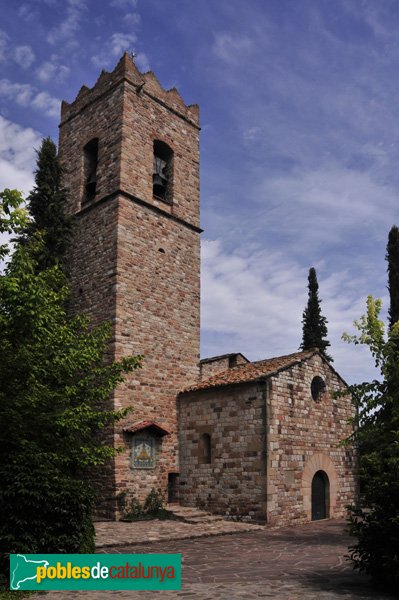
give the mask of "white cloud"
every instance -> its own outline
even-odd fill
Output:
[[[148,57],[144,52],[138,52],[135,59],[135,62],[137,66],[141,72],[146,72],[150,70],[150,65]]]
[[[301,315],[306,302],[307,269],[313,264],[318,272],[323,312],[329,320],[329,336],[337,370],[348,380],[370,379],[374,372],[366,349],[345,344],[339,339],[344,330],[352,331],[352,321],[365,312],[366,294],[386,297],[386,264],[384,259],[388,230],[398,219],[399,178],[396,166],[399,159],[396,122],[394,57],[399,53],[393,40],[385,45],[393,50],[388,55],[368,38],[368,43],[354,35],[348,43],[333,38],[312,22],[313,36],[306,35],[288,18],[284,28],[271,19],[265,36],[259,26],[259,11],[247,3],[246,27],[240,25],[237,37],[230,32],[217,35],[205,61],[203,52],[200,56],[208,80],[218,98],[226,98],[218,136],[218,122],[212,123],[213,129],[204,141],[208,152],[219,159],[215,165],[204,154],[202,186],[204,228],[210,237],[217,240],[214,260],[204,253],[202,305],[203,354],[207,355],[239,350],[253,359],[295,351],[301,341]],[[303,15],[308,23],[310,10]]]
[[[111,51],[114,56],[120,56],[124,51],[129,50],[133,50],[132,45],[137,40],[137,36],[133,33],[129,34],[125,33],[114,33],[111,37],[110,43]]]
[[[127,10],[136,8],[138,3],[138,0],[112,0],[110,4],[111,6],[116,8],[127,9]]]
[[[260,135],[262,131],[260,127],[258,126],[254,126],[243,129],[242,134],[244,142],[250,144],[256,140]]]
[[[215,55],[220,59],[231,64],[237,64],[242,57],[250,52],[253,48],[253,43],[249,37],[240,35],[234,35],[227,33],[220,33],[215,36],[215,40],[212,49]]]
[[[370,228],[376,231],[384,230],[395,221],[397,214],[397,191],[373,179],[369,172],[347,169],[332,162],[330,167],[310,170],[295,169],[291,172],[281,176],[267,177],[259,181],[255,195],[256,201],[269,209],[262,221],[262,227],[266,222],[268,231],[280,232],[284,236],[295,237],[302,250],[322,245],[325,249],[329,245],[336,245],[346,240],[356,227],[362,227],[365,232]],[[329,226],[334,222],[334,227]]]
[[[0,82],[0,97],[4,97],[8,99],[14,100],[21,106],[28,106],[32,99],[32,88],[29,84],[25,84],[13,83],[6,79],[2,79]]]
[[[31,66],[35,59],[35,55],[30,45],[22,45],[14,47],[11,45],[9,37],[5,31],[0,30],[0,62],[4,62],[7,60],[12,60],[22,68],[27,69]]]
[[[97,55],[92,57],[91,61],[96,67],[101,68],[108,66],[115,57],[119,57],[126,51],[133,51],[133,45],[137,40],[137,36],[133,33],[128,34],[119,32],[111,35],[104,49]],[[148,59],[144,53],[140,53],[141,59],[144,65],[148,65]]]
[[[38,14],[36,10],[33,7],[33,6],[28,3],[22,3],[18,10],[18,16],[24,20],[28,22],[29,22],[35,19]]]
[[[140,23],[141,19],[139,13],[135,12],[131,12],[133,13],[128,13],[124,15],[123,20],[127,26],[134,27],[138,25]]]
[[[202,248],[202,326],[208,342],[202,353],[207,356],[225,352],[240,351],[253,360],[294,352],[300,345],[302,334],[301,318],[307,299],[307,271],[294,259],[267,247],[253,252],[247,252],[241,247],[231,254],[225,250],[220,240],[205,241]],[[365,349],[352,348],[343,343],[340,338],[344,330],[352,330],[352,322],[364,312],[364,301],[356,286],[356,280],[345,270],[325,279],[319,275],[320,295],[323,300],[322,311],[329,321],[329,338],[331,342],[335,368],[351,382],[367,376],[373,369],[373,364]]]
[[[13,189],[18,189],[26,197],[33,187],[34,181],[33,171],[35,166],[36,158],[35,149],[39,148],[41,141],[41,137],[39,133],[30,128],[25,128],[0,116],[0,189],[8,188]],[[10,237],[8,234],[0,234],[0,244],[8,243]],[[0,273],[5,265],[5,261],[0,261]]]
[[[36,74],[39,80],[43,82],[46,82],[51,80],[60,83],[64,82],[70,74],[70,68],[64,65],[60,65],[55,62],[46,61],[40,65],[36,71]]]
[[[94,66],[98,68],[103,69],[109,65],[110,61],[109,56],[107,56],[103,53],[95,56],[92,56],[90,60]]]
[[[33,171],[36,159],[35,149],[39,149],[41,138],[39,133],[30,128],[24,128],[0,116],[0,189],[8,188],[21,190],[26,195],[32,188],[34,182]]]
[[[28,44],[23,46],[17,46],[14,51],[14,59],[17,64],[23,69],[27,69],[31,66],[35,59],[35,55],[32,49]]]
[[[32,107],[43,111],[49,116],[58,118],[60,114],[60,101],[56,98],[52,96],[47,92],[43,91],[35,95],[32,101]]]
[[[60,24],[50,30],[47,36],[47,40],[50,44],[54,45],[65,42],[69,48],[79,47],[79,42],[76,40],[75,36],[79,29],[83,15],[87,8],[85,0],[67,0],[66,13]]]
[[[9,100],[15,101],[18,105],[26,107],[30,106],[45,113],[47,116],[54,117],[58,117],[60,113],[60,101],[56,98],[52,96],[47,92],[39,92],[32,86],[28,84],[13,83],[6,79],[0,79],[0,96]]]
[[[6,58],[6,54],[8,46],[9,37],[4,31],[0,30],[0,62],[4,62]]]

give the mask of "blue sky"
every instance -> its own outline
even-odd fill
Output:
[[[72,101],[82,84],[93,85],[102,68],[112,69],[125,49],[136,51],[139,69],[154,71],[165,88],[177,86],[186,102],[201,104],[201,199],[203,235],[202,289],[202,357],[239,350],[253,360],[295,351],[301,342],[301,318],[307,295],[308,267],[316,266],[336,369],[350,382],[375,376],[366,350],[349,346],[339,339],[343,331],[352,331],[352,322],[364,312],[366,295],[371,293],[387,302],[385,250],[389,228],[399,221],[399,3],[394,0],[227,0],[34,0],[18,1],[0,0],[0,186],[30,190],[35,157],[34,149],[47,134],[57,141],[60,98]]]

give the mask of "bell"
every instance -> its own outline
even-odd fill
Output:
[[[167,180],[163,177],[157,173],[156,173],[154,174],[153,175],[153,192],[154,196],[158,196],[158,197],[162,198],[165,196],[166,190],[166,186]]]

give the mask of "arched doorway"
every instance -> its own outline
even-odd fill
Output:
[[[324,519],[329,517],[329,480],[327,475],[324,471],[320,470],[313,475],[311,490],[311,515],[312,521]]]
[[[325,474],[326,478],[328,491],[326,495],[327,518],[339,516],[336,511],[337,497],[337,486],[338,478],[334,464],[328,455],[321,453],[315,453],[309,457],[305,464],[302,476],[302,484],[301,489],[303,496],[303,506],[306,517],[309,521],[312,520],[312,483],[315,474],[320,471]]]

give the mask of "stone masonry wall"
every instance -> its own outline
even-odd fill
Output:
[[[183,505],[198,506],[216,513],[231,515],[249,515],[255,518],[263,518],[265,513],[266,488],[265,479],[265,408],[264,385],[249,384],[214,390],[207,390],[179,395],[179,430],[181,454],[180,487],[180,498]],[[204,433],[211,436],[212,455],[210,464],[203,464],[201,437]]]
[[[176,394],[199,377],[199,297],[200,293],[199,202],[199,134],[197,105],[186,106],[176,90],[165,91],[152,73],[141,74],[126,53],[112,73],[103,72],[92,89],[83,86],[73,103],[62,103],[62,121],[60,127],[60,156],[65,172],[64,182],[70,191],[70,212],[75,214],[76,227],[71,255],[73,310],[87,312],[96,324],[107,321],[113,325],[110,358],[140,353],[144,355],[143,369],[133,373],[110,400],[116,408],[132,406],[134,410],[125,421],[116,425],[114,443],[125,450],[100,474],[104,512],[111,517],[115,510],[115,492],[134,494],[143,500],[152,487],[161,487],[166,491],[169,473],[177,473],[179,468],[176,426]],[[122,433],[122,426],[145,420],[156,421],[170,433],[155,440],[156,466],[151,469],[133,469],[131,459],[132,435]],[[153,143],[156,138],[166,143],[173,149],[172,204],[152,197]],[[94,138],[99,138],[96,195],[89,205],[84,201],[84,146]],[[133,434],[144,436],[149,433],[144,431]]]
[[[185,221],[199,228],[199,130],[198,125],[184,119],[161,103],[155,101],[146,94],[146,85],[142,94],[138,95],[135,88],[128,82],[124,82],[123,130],[121,164],[121,187],[124,191],[149,203],[160,209]],[[153,167],[153,140],[162,140],[173,150],[173,175],[171,183],[173,192],[173,201],[171,205],[153,197],[152,179]]]
[[[207,379],[212,376],[218,373],[228,370],[230,367],[230,356],[228,355],[218,358],[201,361],[200,366],[200,375],[201,379]],[[244,365],[249,361],[239,353],[235,355],[231,355],[234,359],[234,366]]]
[[[119,189],[120,182],[122,130],[123,85],[108,92],[105,96],[85,106],[84,110],[75,114],[61,123],[59,141],[60,157],[64,170],[64,182],[70,193],[70,213],[78,213],[81,209],[84,196],[84,155],[83,148],[91,139],[98,138],[98,158],[97,177],[96,202]]]
[[[201,379],[207,379],[212,376],[220,372],[225,371],[229,369],[229,360],[228,356],[218,360],[213,361],[201,362],[200,365],[200,371]]]
[[[345,513],[345,505],[355,501],[357,491],[356,484],[357,478],[356,457],[350,448],[339,447],[339,443],[351,433],[351,427],[346,420],[355,414],[349,397],[333,399],[332,393],[345,387],[340,379],[319,356],[316,355],[307,361],[283,371],[268,382],[267,403],[268,420],[267,439],[268,452],[267,475],[268,522],[273,524],[296,523],[307,522],[311,517],[311,481],[316,471],[323,470],[327,473],[330,484],[330,517],[343,517]],[[314,376],[320,376],[326,382],[327,390],[319,402],[315,402],[311,395],[311,382]]]
[[[115,345],[115,338],[117,250],[117,227],[118,203],[116,198],[105,203],[97,202],[119,187],[122,128],[121,118],[123,101],[123,87],[109,89],[105,95],[89,101],[87,88],[83,88],[77,99],[70,109],[63,103],[62,118],[59,135],[59,155],[64,171],[64,183],[69,191],[69,212],[75,215],[73,240],[69,261],[71,281],[72,301],[71,306],[73,311],[89,315],[92,323],[96,325],[106,322],[111,324],[111,341],[109,349],[109,359],[114,359]],[[100,469],[95,469],[93,479],[99,491],[98,517],[111,518],[115,512],[115,484],[114,465],[112,461]],[[99,140],[97,178],[97,194],[94,202],[81,210],[84,193],[84,158],[83,147],[96,136]],[[105,434],[105,440],[113,445],[113,428]],[[113,397],[110,397],[110,407],[113,407]]]
[[[153,487],[167,488],[168,473],[177,473],[179,469],[177,434],[176,397],[179,391],[199,377],[200,246],[199,229],[199,146],[198,126],[189,115],[173,110],[164,102],[163,91],[155,77],[147,75],[143,91],[139,93],[129,81],[124,81],[123,127],[121,154],[121,189],[133,198],[120,197],[118,220],[118,270],[116,336],[117,356],[131,353],[144,355],[143,368],[118,389],[115,397],[116,407],[134,405],[134,412],[126,421],[154,420],[170,433],[159,440],[157,460],[155,469],[145,471],[131,468],[131,436],[116,434],[116,443],[126,450],[116,458],[116,483],[118,491],[128,491],[143,500]],[[156,138],[170,145],[173,151],[172,204],[153,198],[152,187],[153,157],[153,143]],[[137,203],[135,199],[143,200],[146,204]]]
[[[74,310],[90,316],[93,325],[108,322],[111,326],[111,342],[109,350],[110,360],[114,357],[114,331],[116,314],[115,293],[117,281],[116,259],[117,255],[117,200],[99,206],[95,209],[81,214],[75,221],[74,236],[69,264],[72,284],[72,305]],[[114,514],[115,506],[114,498],[115,489],[114,466],[111,462],[99,469],[95,469],[93,478],[99,491],[100,497],[99,510],[96,516],[109,518]],[[108,443],[113,444],[113,429],[104,438]],[[113,408],[113,397],[111,397],[109,407]]]
[[[125,354],[144,354],[143,368],[128,377],[126,382],[117,389],[115,400],[117,407],[132,405],[135,411],[126,419],[126,423],[141,420],[154,420],[171,433],[160,440],[157,467],[151,471],[132,470],[130,462],[131,435],[117,434],[115,443],[124,445],[125,451],[116,457],[116,474],[118,491],[130,490],[143,500],[152,487],[162,486],[166,491],[169,472],[179,472],[178,455],[176,409],[176,395],[188,383],[198,380],[199,339],[199,234],[183,225],[155,214],[151,209],[122,198],[119,205],[118,226],[118,278],[116,302],[116,340],[117,356]]]
[[[311,485],[314,474],[321,469],[327,474],[329,481],[329,517],[336,518],[345,516],[345,506],[357,500],[357,470],[356,457],[352,449],[340,447],[340,442],[351,434],[351,426],[346,421],[355,413],[349,397],[333,398],[331,393],[346,388],[341,379],[317,354],[307,360],[283,371],[260,384],[242,384],[224,388],[208,389],[179,395],[179,414],[181,457],[181,497],[184,504],[201,506],[215,512],[265,517],[269,523],[276,525],[311,521]],[[211,434],[213,456],[211,464],[201,464],[201,437],[203,433]],[[326,391],[317,403],[311,396],[311,382],[316,375],[326,382]]]

